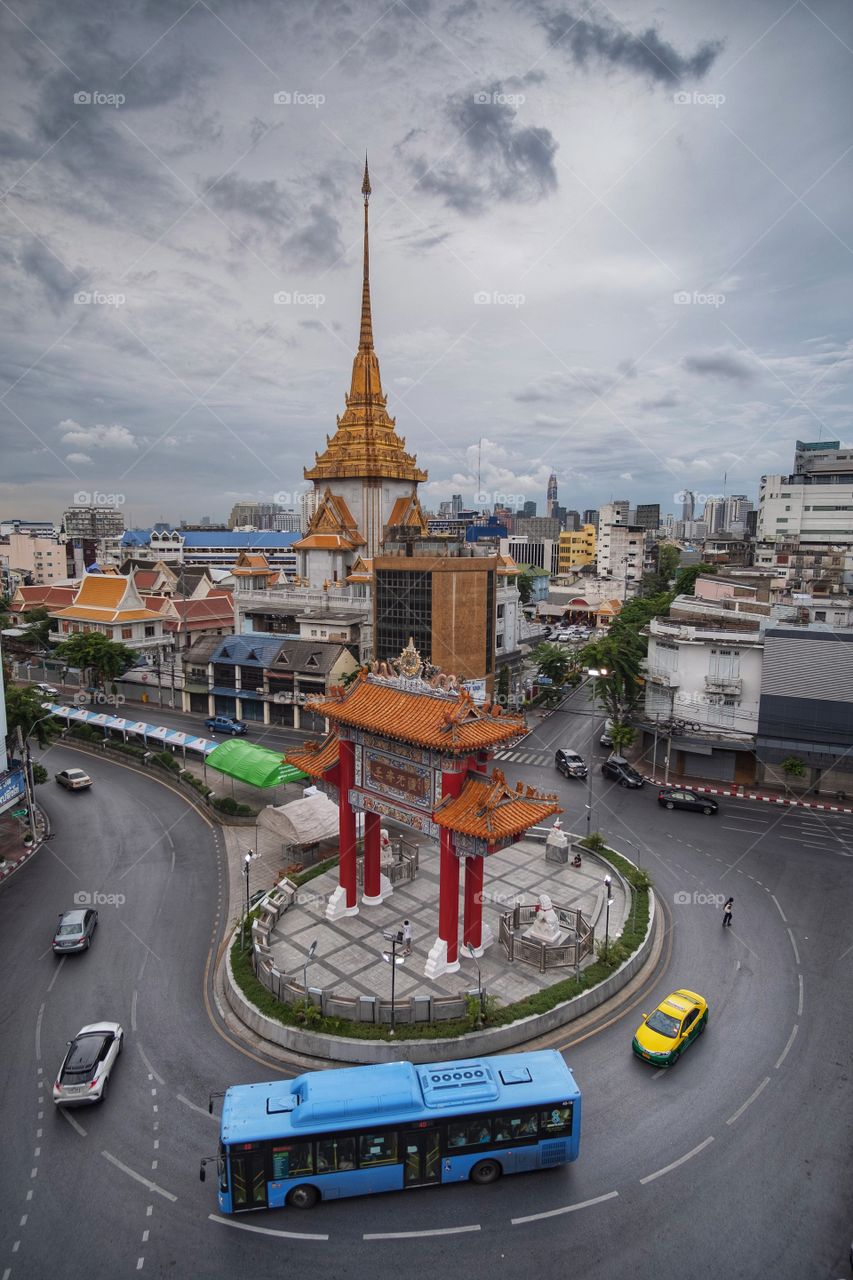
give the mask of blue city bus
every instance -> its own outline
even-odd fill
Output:
[[[556,1167],[578,1158],[582,1099],[570,1070],[557,1051],[548,1050],[418,1066],[407,1061],[306,1073],[293,1079],[230,1087],[224,1095],[218,1159],[219,1207],[224,1214],[285,1206],[309,1208],[321,1200],[469,1180],[485,1185],[506,1174]]]

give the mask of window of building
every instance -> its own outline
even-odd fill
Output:
[[[146,624],[144,628],[144,634],[146,638],[151,638],[155,636],[155,626]]]
[[[122,639],[132,639],[133,633],[132,627],[122,627],[121,633]]]

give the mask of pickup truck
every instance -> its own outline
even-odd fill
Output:
[[[204,722],[205,727],[211,734],[222,733],[228,733],[232,735],[245,735],[249,727],[243,722],[224,715],[219,715],[207,718]]]

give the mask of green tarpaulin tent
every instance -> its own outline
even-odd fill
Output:
[[[221,773],[259,788],[266,788],[305,779],[307,775],[284,762],[281,753],[233,738],[220,744],[206,757],[205,766]]]

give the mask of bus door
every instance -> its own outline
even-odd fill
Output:
[[[401,1134],[404,1153],[404,1187],[414,1186],[436,1184],[440,1182],[440,1145],[438,1129],[432,1130],[415,1130],[405,1131]]]
[[[238,1144],[230,1148],[230,1168],[231,1174],[232,1208],[234,1212],[265,1208],[267,1203],[266,1153],[262,1144]]]

